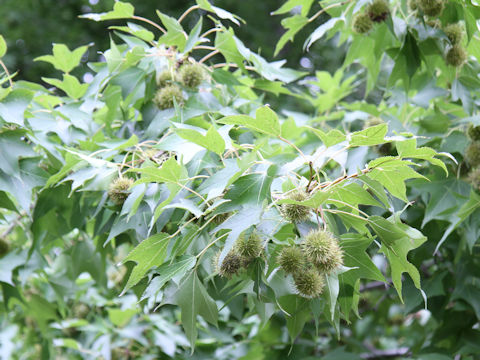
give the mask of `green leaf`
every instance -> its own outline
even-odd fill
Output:
[[[306,41],[304,45],[304,49],[309,49],[312,44],[321,38],[330,30],[340,21],[344,22],[344,19],[340,18],[332,18],[327,21],[321,25],[313,32],[310,35]]]
[[[308,19],[302,15],[294,15],[294,16],[286,18],[281,21],[282,26],[289,31],[284,33],[278,42],[275,48],[274,56],[278,55],[278,54],[283,48],[288,41],[293,41],[296,34],[298,32],[308,23]]]
[[[142,174],[142,178],[134,183],[137,184],[152,182],[163,183],[163,182],[170,183],[178,183],[185,182],[187,176],[186,169],[177,162],[173,156],[166,161],[162,164],[161,168],[152,167],[148,167],[136,169],[129,170],[129,172],[134,172]]]
[[[274,165],[265,170],[260,173],[250,174],[241,177],[233,183],[225,198],[231,200],[228,205],[233,206],[243,205],[247,204],[258,205],[262,204],[266,199],[270,199],[270,189],[277,167]]]
[[[15,89],[8,94],[0,103],[0,117],[5,122],[14,124],[22,126],[24,125],[24,113],[31,101],[33,97],[33,92],[29,90],[23,89]]]
[[[132,18],[134,15],[134,7],[129,3],[118,1],[117,0],[114,4],[113,10],[105,13],[93,13],[85,14],[80,16],[81,18],[85,18],[96,21],[112,20],[115,19]]]
[[[386,134],[387,134],[388,128],[387,124],[381,124],[356,132],[352,133],[350,139],[350,146],[354,147],[355,146],[370,146],[385,143],[384,139]]]
[[[190,31],[185,47],[184,52],[188,53],[196,46],[200,39],[201,30],[202,30],[203,19],[201,16],[194,28]]]
[[[197,321],[197,315],[202,316],[205,320],[214,325],[217,325],[218,317],[218,311],[215,301],[212,299],[199,279],[196,271],[192,271],[190,275],[181,283],[176,294],[177,303],[181,310],[181,316],[182,324],[193,351],[198,332],[196,327]]]
[[[132,23],[128,23],[128,26],[110,26],[109,29],[119,30],[130,34],[146,42],[152,42],[155,38],[155,34],[150,31],[149,31],[142,27]]]
[[[272,136],[280,136],[281,130],[278,118],[275,112],[267,106],[259,108],[256,112],[256,119],[246,115],[237,115],[227,116],[217,121],[221,123],[237,125],[244,126],[248,128],[259,132],[265,134]]]
[[[222,155],[225,149],[225,143],[223,139],[216,129],[212,125],[204,136],[198,131],[190,129],[184,128],[176,129],[175,132],[181,137],[205,148],[216,153],[220,156]]]
[[[73,76],[68,74],[63,74],[63,82],[58,79],[50,78],[42,78],[43,81],[56,87],[62,90],[70,97],[74,99],[77,99],[83,96],[86,92],[88,88],[89,84],[80,84],[77,78]]]
[[[160,41],[161,43],[172,46],[176,46],[180,52],[184,51],[187,40],[187,38],[184,30],[180,23],[175,19],[164,14],[157,10],[157,14],[161,20],[167,31],[167,33],[160,37]]]
[[[80,64],[81,59],[83,55],[88,48],[88,46],[83,46],[79,47],[72,51],[64,44],[53,44],[53,55],[47,55],[38,57],[33,60],[36,61],[42,61],[51,63],[55,68],[65,73],[69,73],[71,71]]]
[[[400,299],[403,303],[402,292],[402,275],[405,271],[409,274],[416,288],[421,290],[420,275],[416,267],[408,261],[407,256],[410,251],[417,248],[424,243],[427,239],[421,232],[407,225],[395,221],[395,227],[404,232],[405,236],[399,239],[389,246],[383,243],[380,251],[384,253],[389,260],[392,280]]]
[[[185,255],[185,256],[175,259],[174,262],[168,264],[164,264],[158,268],[156,272],[160,275],[155,277],[154,277],[146,289],[142,296],[141,300],[155,296],[168,281],[175,277],[177,278],[183,276],[189,270],[193,268],[196,263],[196,257],[191,255]]]
[[[472,190],[470,194],[469,200],[461,206],[461,207],[458,211],[457,215],[462,221],[466,219],[469,216],[477,209],[480,207],[480,196],[476,192]]]
[[[10,252],[0,259],[0,267],[2,270],[0,273],[0,282],[4,282],[13,286],[15,286],[12,277],[13,273],[16,268],[25,264],[27,260],[26,259],[27,254],[24,252],[20,253]]]
[[[152,236],[144,240],[131,251],[123,261],[124,264],[129,261],[133,261],[137,263],[132,272],[121,294],[122,295],[133,286],[135,285],[143,278],[147,271],[153,267],[160,266],[165,260],[167,253],[167,248],[170,238],[169,234],[161,233]]]
[[[394,196],[407,202],[405,181],[408,179],[417,178],[425,178],[408,166],[412,164],[412,162],[400,160],[392,157],[383,157],[371,161],[368,165],[369,168],[373,168],[374,169],[365,175],[370,178],[379,182]]]
[[[417,144],[416,139],[410,139],[405,141],[398,141],[396,144],[397,151],[399,156],[403,158],[408,158],[421,159],[426,160],[432,164],[441,167],[445,172],[448,176],[448,171],[445,164],[440,160],[433,157],[439,154],[434,149],[427,147],[416,148]]]
[[[327,202],[334,200],[338,200],[351,205],[357,206],[360,204],[364,205],[381,206],[381,204],[377,201],[360,185],[356,183],[350,183],[343,186],[338,186],[334,188],[332,193],[329,197]],[[335,204],[335,201],[332,202]]]
[[[396,223],[391,219],[388,220],[382,217],[374,215],[369,217],[369,224],[385,245],[390,246],[394,243],[406,237],[407,235],[403,229]]]
[[[314,1],[315,0],[288,0],[278,9],[271,13],[273,15],[277,15],[289,13],[290,11],[299,6],[301,7],[301,15],[306,16],[308,13]]]
[[[237,25],[240,25],[240,23],[237,19],[242,19],[237,16],[225,10],[215,6],[211,5],[208,1],[209,0],[196,0],[197,4],[199,5],[201,9],[212,12],[220,18],[222,19],[226,19],[231,21]]]
[[[307,206],[316,209],[318,208],[327,201],[332,192],[332,190],[323,191],[321,190],[317,190],[309,199],[302,201],[297,201],[289,199],[282,199],[278,201],[278,204],[297,204]]]
[[[278,299],[279,303],[282,307],[288,314],[286,317],[287,327],[292,345],[294,341],[303,329],[306,323],[310,317],[310,313],[308,305],[308,300],[305,299],[296,295],[286,295]]]
[[[6,54],[7,50],[7,45],[3,36],[1,34],[0,36],[0,58],[1,58]]]
[[[348,321],[350,311],[354,305],[354,297],[359,295],[355,292],[355,287],[359,279],[367,279],[384,282],[385,279],[381,272],[372,261],[366,252],[373,239],[360,234],[351,233],[342,234],[340,244],[344,254],[344,265],[352,269],[337,276],[340,282],[340,289],[338,301]]]
[[[342,142],[346,140],[346,135],[339,130],[335,129],[331,130],[327,133],[319,129],[308,127],[306,128],[310,129],[316,135],[320,138],[326,147],[329,147],[337,144]]]
[[[117,327],[121,327],[120,328],[125,326],[129,323],[132,318],[138,311],[137,309],[108,309],[108,317],[111,322]]]

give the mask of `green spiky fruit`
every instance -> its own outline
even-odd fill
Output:
[[[389,142],[375,146],[375,151],[379,154],[383,156],[396,156],[395,148],[391,142]]]
[[[480,167],[477,167],[471,171],[468,177],[468,180],[474,189],[478,191],[479,189],[480,191]]]
[[[283,270],[287,273],[292,274],[297,274],[295,273],[300,272],[304,269],[305,263],[305,256],[300,248],[296,246],[284,247],[278,256],[277,261]]]
[[[113,202],[117,205],[122,205],[125,201],[130,193],[129,188],[133,185],[134,181],[132,179],[123,177],[119,177],[111,183],[108,191],[108,195]]]
[[[216,256],[215,260],[215,264],[216,270],[220,276],[224,277],[229,278],[236,274],[240,271],[244,264],[244,259],[238,254],[234,251],[230,251],[224,258],[222,263],[220,265],[220,257],[221,251],[219,251]]]
[[[189,64],[183,65],[180,69],[179,74],[179,78],[183,85],[188,88],[196,88],[200,85],[204,78],[204,71],[201,65],[197,64]]]
[[[384,0],[374,0],[367,8],[367,13],[372,21],[375,22],[381,22],[385,21],[390,11],[388,1]]]
[[[447,64],[455,67],[459,67],[463,65],[467,58],[467,54],[463,47],[462,47],[458,45],[453,45],[455,46],[450,47],[446,54],[445,60]]]
[[[314,230],[309,233],[302,244],[304,252],[309,260],[320,270],[328,274],[343,265],[343,252],[339,245],[337,240],[330,232],[323,230]]]
[[[157,75],[156,80],[158,86],[160,87],[164,87],[170,84],[174,81],[174,78],[172,72],[168,70],[165,70]]]
[[[416,11],[418,8],[418,4],[417,0],[408,0],[408,6],[411,11]]]
[[[86,317],[90,311],[89,307],[86,304],[82,303],[77,303],[73,308],[73,317],[81,319],[86,318]]]
[[[158,107],[158,108],[163,110],[174,107],[174,99],[178,105],[182,106],[184,102],[184,98],[182,90],[180,87],[174,84],[170,84],[158,90],[155,96],[154,101]]]
[[[458,45],[460,44],[463,37],[463,28],[461,24],[457,23],[453,24],[451,24],[445,27],[443,31],[444,31],[449,40],[452,45]]]
[[[7,254],[9,250],[9,244],[4,239],[0,239],[0,258]]]
[[[426,21],[426,24],[431,27],[435,29],[440,29],[442,26],[442,24],[440,20],[438,19],[433,19]]]
[[[480,140],[480,126],[475,126],[472,124],[470,124],[468,128],[467,133],[468,137],[473,141],[477,141]]]
[[[470,166],[472,167],[476,167],[480,166],[480,142],[473,142],[466,148],[465,153],[465,159]]]
[[[229,212],[225,213],[217,214],[213,220],[213,223],[217,225],[219,225],[226,221],[231,215],[231,214],[232,213]]]
[[[436,17],[440,15],[443,11],[444,5],[444,0],[418,0],[418,6],[423,13],[428,16]]]
[[[315,269],[311,268],[304,271],[299,272],[294,275],[294,281],[296,289],[299,295],[306,298],[314,298],[319,296],[322,292],[324,285],[324,281],[322,276]]]
[[[355,32],[362,34],[366,33],[372,29],[373,25],[373,23],[370,17],[367,13],[359,13],[354,16],[352,27]]]
[[[255,258],[260,256],[263,250],[263,246],[261,237],[256,233],[254,232],[247,237],[243,234],[240,236],[235,245],[236,252],[241,256],[250,259]]]
[[[303,221],[308,220],[310,216],[310,210],[307,206],[295,204],[282,204],[280,209],[283,216],[287,220],[295,223]],[[285,198],[296,201],[303,201],[308,199],[309,195],[302,189],[297,189],[286,194]]]

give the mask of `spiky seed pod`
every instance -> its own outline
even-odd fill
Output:
[[[439,16],[443,11],[444,5],[444,0],[418,0],[418,6],[423,13],[428,16],[435,17]]]
[[[232,213],[229,212],[225,213],[217,214],[213,220],[213,223],[217,225],[219,225],[226,221],[230,216],[231,214]]]
[[[122,205],[125,201],[130,193],[129,189],[134,183],[133,179],[123,177],[119,177],[111,183],[108,191],[108,195],[113,202],[117,205]]]
[[[394,156],[396,155],[395,150],[395,148],[392,143],[388,142],[389,143],[386,143],[375,146],[375,148],[374,148],[377,153],[383,156]]]
[[[470,166],[472,167],[476,167],[480,166],[480,142],[473,142],[466,148],[465,153],[465,159]]]
[[[384,0],[375,0],[368,6],[366,11],[370,18],[373,22],[381,22],[385,21],[390,11],[388,1]]]
[[[76,318],[82,319],[86,317],[90,311],[89,307],[85,304],[83,303],[79,303],[73,306],[73,316]]]
[[[467,58],[467,54],[465,50],[461,46],[457,45],[453,45],[455,46],[450,47],[446,54],[445,60],[447,64],[455,67],[459,67],[463,65]]]
[[[201,65],[197,64],[189,64],[183,65],[180,69],[179,74],[179,78],[183,85],[188,88],[196,88],[200,85],[204,78],[204,71]]]
[[[239,255],[249,259],[255,258],[260,256],[263,250],[263,246],[261,237],[257,233],[253,232],[250,236],[246,237],[243,233],[236,242],[235,247],[236,251]]]
[[[433,19],[426,21],[426,24],[431,27],[435,29],[440,29],[442,26],[442,24],[440,20],[438,19]]]
[[[286,273],[293,274],[300,272],[304,269],[305,263],[305,255],[299,247],[295,246],[290,246],[288,247],[284,247],[278,256],[277,261],[281,267]]]
[[[457,23],[453,24],[451,24],[447,26],[443,30],[452,45],[458,45],[460,44],[463,37],[463,28],[461,24]]]
[[[475,126],[472,124],[470,124],[468,129],[467,132],[468,137],[473,141],[477,141],[480,140],[480,126]]]
[[[172,72],[168,70],[165,70],[157,75],[156,80],[158,86],[160,87],[164,87],[170,84],[174,81],[174,78]]]
[[[9,250],[9,246],[8,242],[3,239],[0,239],[0,258],[7,254]]]
[[[234,275],[238,273],[243,266],[244,265],[244,261],[242,257],[234,251],[230,251],[224,258],[222,263],[220,265],[220,257],[221,251],[219,251],[215,258],[215,264],[216,270],[220,276],[230,278]]]
[[[304,271],[299,272],[294,275],[294,281],[296,289],[299,295],[306,298],[314,298],[319,296],[322,292],[324,285],[324,281],[322,276],[313,268],[309,268]]]
[[[468,177],[468,180],[474,189],[478,191],[479,189],[480,191],[480,168],[474,168],[470,173]]]
[[[372,29],[373,25],[373,23],[370,17],[367,13],[359,13],[354,16],[352,27],[353,29],[356,33],[358,33],[362,34],[366,33]]]
[[[408,6],[411,11],[416,11],[418,9],[418,5],[417,0],[408,0]]]
[[[328,274],[343,265],[343,252],[338,243],[337,239],[330,232],[323,230],[312,230],[306,237],[302,244],[303,250],[309,260],[320,270]]]
[[[280,210],[285,219],[295,223],[303,221],[308,220],[310,214],[310,210],[307,206],[295,204],[282,204]],[[308,199],[308,194],[302,189],[297,189],[287,194],[285,198],[296,201],[303,201]]]
[[[179,86],[174,84],[170,84],[158,90],[155,96],[154,101],[159,108],[163,110],[174,107],[174,98],[176,103],[181,106],[184,102],[184,98],[182,90]]]

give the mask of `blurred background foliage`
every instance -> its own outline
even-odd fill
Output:
[[[9,51],[4,60],[9,68],[18,70],[17,80],[26,80],[41,83],[41,77],[52,77],[56,71],[47,63],[33,61],[37,57],[51,52],[52,42],[69,44],[70,48],[76,48],[83,45],[92,44],[82,62],[97,61],[102,51],[108,48],[109,38],[105,36],[110,26],[124,23],[120,21],[94,22],[77,17],[79,14],[105,12],[113,7],[114,0],[2,0],[3,19],[0,23],[0,32],[7,41]],[[212,4],[225,8],[244,19],[248,25],[235,29],[237,36],[243,40],[248,47],[270,60],[286,58],[290,67],[302,68],[306,71],[319,68],[333,72],[344,56],[344,49],[335,46],[335,40],[315,43],[307,55],[303,50],[303,43],[318,24],[310,24],[298,36],[294,43],[289,42],[275,59],[273,55],[276,43],[285,30],[280,25],[281,17],[269,15],[283,4],[277,0],[246,0],[242,1],[226,0],[212,0]],[[156,1],[151,0],[143,1],[131,1],[138,15],[155,20],[155,10],[160,8],[171,16],[178,17],[187,8],[195,4],[194,0]],[[186,27],[192,28],[198,20],[200,13],[196,13],[186,19]],[[76,70],[76,75],[86,70],[86,66]],[[325,15],[316,22],[322,23],[329,15]]]

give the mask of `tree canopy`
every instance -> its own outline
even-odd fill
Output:
[[[282,32],[258,30],[235,12],[239,9],[253,18],[262,6],[200,0],[179,2],[148,14],[138,12],[135,2],[102,3],[98,9],[81,8],[74,26],[85,29],[81,44],[54,41],[48,54],[39,54],[19,73],[10,47],[19,39],[0,36],[0,253],[0,359],[316,359],[476,359],[480,353],[480,261],[478,243],[480,228],[480,119],[478,115],[480,40],[477,24],[480,8],[475,2],[456,0],[345,0],[286,0],[270,13],[258,13],[265,30],[283,28]]]

